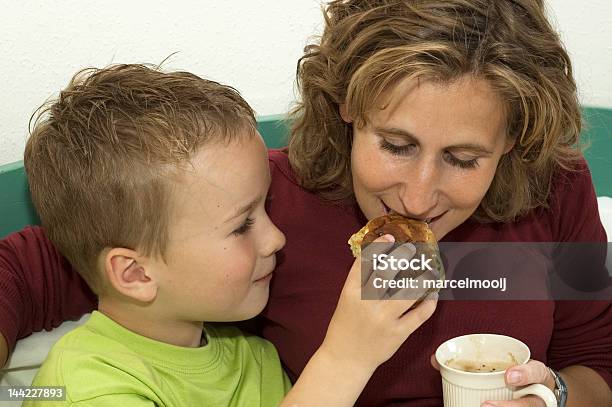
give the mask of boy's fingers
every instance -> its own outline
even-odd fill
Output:
[[[388,275],[386,275],[388,272],[377,270],[379,271],[372,271],[367,282],[362,286],[362,297],[368,299],[377,300],[381,300],[385,298],[388,290],[387,286],[384,284],[384,280],[388,279]]]
[[[397,289],[390,288],[388,282],[395,280],[397,276],[401,271],[399,267],[393,267],[391,266],[385,267],[379,264],[379,269],[375,271],[372,267],[368,280],[362,287],[364,297],[371,299],[387,299],[391,297],[391,293],[396,291]],[[405,243],[394,249],[389,256],[397,260],[401,259],[410,260],[416,252],[416,248],[411,243]]]
[[[417,249],[416,249],[415,245],[409,242],[407,242],[400,245],[391,252],[391,253],[394,257],[399,259],[402,258],[409,260],[413,258],[416,253]]]
[[[390,254],[394,259],[398,260],[402,259],[406,261],[410,261],[415,255],[417,250],[413,243],[408,242],[402,244],[394,249]],[[407,271],[411,275],[412,274],[410,270],[401,270],[400,267],[397,267],[386,274],[385,273],[385,278],[389,279],[395,279],[400,273],[405,275]],[[391,297],[396,290],[390,289],[388,293],[388,297]]]
[[[428,319],[431,317],[435,310],[437,305],[438,295],[437,293],[430,293],[423,301],[407,312],[400,318],[400,322],[402,325],[402,329],[406,329],[409,335],[420,326]]]
[[[406,288],[402,288],[392,289],[387,293],[389,299],[396,300],[403,300],[418,301],[423,299],[428,293],[431,288],[425,284],[423,277],[410,278],[411,281],[406,282]]]
[[[427,275],[424,271],[408,269],[409,270],[400,270],[394,278],[398,280],[398,281],[403,280],[404,284],[403,288],[390,289],[387,294],[389,299],[400,300],[411,300],[415,301],[420,300],[426,295],[430,289],[430,286],[426,284]],[[393,254],[399,258],[412,259],[416,253],[416,247],[410,243],[406,243],[394,251]]]
[[[377,244],[368,244],[362,251],[360,257],[356,260],[361,262],[362,266],[361,277],[361,286],[363,287],[371,278],[373,270],[373,256],[383,253],[387,253],[394,246],[395,238],[389,233],[378,238],[372,242]]]

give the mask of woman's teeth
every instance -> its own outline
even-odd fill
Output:
[[[383,207],[384,215],[397,214],[397,212],[390,208],[381,200],[382,205]],[[446,212],[443,213],[437,216],[424,219],[424,220],[428,225],[432,222],[436,221],[443,216]]]
[[[391,211],[391,210],[385,203],[381,201],[383,206],[383,208],[385,215],[388,215]]]
[[[432,218],[429,218],[424,221],[429,224],[438,220],[445,214],[447,213],[445,212],[443,212],[443,213],[439,215]]]

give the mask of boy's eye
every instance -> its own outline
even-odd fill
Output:
[[[456,157],[452,154],[446,150],[443,155],[445,161],[454,166],[464,169],[470,169],[474,168],[478,166],[478,159],[476,158],[471,159],[467,160],[463,160]]]
[[[393,154],[398,155],[409,155],[416,146],[414,144],[400,145],[393,144],[386,140],[387,139],[381,138],[380,145],[381,149],[388,151]]]
[[[245,222],[237,229],[232,232],[233,235],[237,236],[242,235],[248,232],[254,223],[254,220],[250,218],[247,218]]]

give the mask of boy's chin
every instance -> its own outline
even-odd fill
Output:
[[[254,304],[249,304],[249,306],[241,310],[241,312],[230,316],[226,316],[225,318],[219,318],[220,321],[227,322],[237,322],[249,320],[255,317],[261,313],[265,308],[267,301],[268,297],[266,295],[266,299],[260,303]]]
[[[251,319],[255,317],[261,313],[265,308],[267,304],[267,299],[266,297],[266,301],[261,304],[259,304],[251,309],[242,320],[246,320]]]

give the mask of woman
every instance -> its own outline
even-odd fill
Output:
[[[569,58],[545,17],[541,0],[465,0],[423,1],[367,0],[330,2],[326,10],[326,27],[319,44],[308,45],[297,70],[302,99],[293,113],[294,122],[288,151],[270,151],[272,178],[269,216],[288,237],[271,286],[270,302],[259,321],[262,335],[275,344],[289,374],[295,379],[321,342],[353,258],[345,241],[369,219],[391,211],[429,222],[437,238],[444,242],[602,242],[607,239],[599,219],[591,177],[576,145],[582,122]],[[490,332],[513,336],[529,344],[534,361],[507,371],[506,380],[510,385],[542,383],[553,389],[557,385],[548,367],[558,370],[569,388],[568,407],[596,406],[609,404],[612,381],[612,315],[610,302],[518,301],[442,301],[433,316],[405,342],[396,355],[377,370],[359,400],[358,405],[441,406],[440,375],[430,364],[430,356],[445,339],[471,332]],[[37,229],[3,249],[14,280],[2,284],[7,299],[1,330],[12,345],[17,337],[92,309],[95,301]],[[491,403],[500,406],[537,406],[538,399]]]
[[[348,268],[350,256],[342,244],[363,222],[360,211],[368,220],[392,210],[409,217],[428,220],[437,238],[446,241],[532,241],[536,242],[605,241],[605,234],[600,223],[590,178],[576,146],[580,128],[580,113],[569,59],[545,17],[541,1],[431,1],[425,2],[371,1],[335,2],[327,8],[327,24],[319,45],[309,46],[299,64],[298,77],[303,100],[294,113],[295,122],[287,159],[281,154],[271,154],[276,173],[270,210],[278,226],[288,234],[284,263],[280,264],[264,319],[263,334],[276,344],[290,372],[295,376],[321,339],[342,279],[335,270]],[[529,343],[536,361],[512,372],[522,375],[516,384],[540,382],[554,388],[553,379],[544,363],[561,370],[570,390],[569,405],[605,405],[595,396],[610,393],[602,377],[612,384],[609,356],[597,350],[603,340],[610,349],[610,304],[498,302],[482,303],[441,302],[433,318],[412,335],[392,360],[379,369],[362,395],[363,405],[392,404],[420,405],[439,404],[439,377],[427,368],[429,356],[444,339],[470,332],[497,332],[517,337]],[[328,207],[308,194],[301,194],[295,183],[320,197],[346,200],[354,197],[358,206]],[[589,331],[588,326],[593,326],[592,337],[570,340],[572,335]],[[596,372],[579,364],[601,367]]]

